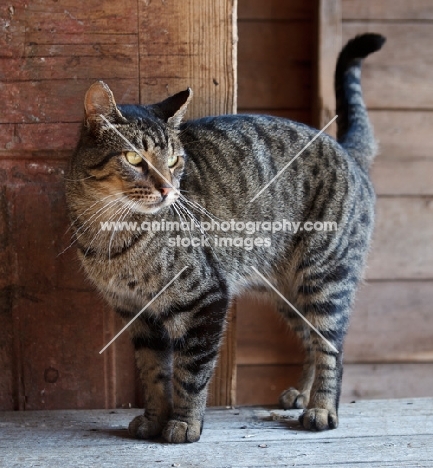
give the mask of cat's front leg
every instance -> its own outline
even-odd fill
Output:
[[[159,436],[170,417],[172,412],[172,354],[170,341],[166,335],[162,333],[162,327],[156,327],[151,331],[135,331],[132,337],[132,341],[135,348],[136,361],[139,371],[143,389],[144,405],[145,410],[144,414],[133,419],[129,425],[129,433],[133,436],[140,439],[146,439]]]
[[[196,311],[189,330],[183,338],[176,341],[174,353],[173,392],[173,414],[164,429],[162,435],[168,442],[175,443],[197,442],[201,435],[206,404],[208,386],[217,359],[229,301],[225,298],[220,298]]]

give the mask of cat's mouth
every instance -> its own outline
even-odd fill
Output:
[[[152,214],[156,213],[162,209],[171,205],[176,201],[177,197],[173,198],[165,197],[155,201],[137,200],[135,198],[134,202],[133,209],[142,214]]]

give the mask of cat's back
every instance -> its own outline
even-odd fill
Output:
[[[276,211],[276,205],[290,205],[291,214],[296,216],[311,196],[319,189],[330,193],[332,183],[338,187],[333,201],[337,204],[341,197],[351,197],[349,192],[355,192],[358,184],[370,183],[344,149],[330,135],[322,134],[313,142],[319,131],[304,124],[278,117],[262,115],[244,115],[240,114],[204,118],[186,122],[181,129],[181,138],[187,157],[189,170],[184,179],[184,188],[200,197],[202,203],[208,204],[218,211],[227,205],[227,212],[246,216],[253,208],[249,202],[260,190],[267,186],[266,190],[260,196],[262,207],[256,206],[255,210]]]

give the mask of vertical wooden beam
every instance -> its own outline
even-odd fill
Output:
[[[313,122],[317,128],[323,128],[335,115],[335,104],[334,77],[336,61],[342,44],[342,11],[341,0],[317,0],[316,10],[317,38],[317,53],[315,77],[316,85],[315,101],[313,107]],[[326,132],[335,137],[336,133],[336,126],[335,122]]]
[[[195,118],[204,116],[231,113],[236,112],[236,53],[237,41],[236,18],[237,0],[201,0],[161,1],[139,1],[140,100],[144,104],[154,102],[189,87],[193,89],[194,95],[186,118]]]
[[[144,104],[155,102],[188,87],[193,88],[194,96],[187,115],[188,119],[217,114],[236,113],[237,12],[237,0],[199,0],[165,1],[159,2],[146,0],[139,2],[139,39],[140,101]],[[215,375],[210,385],[208,405],[233,405],[235,401],[236,364],[235,355],[236,345],[235,308],[233,308]]]

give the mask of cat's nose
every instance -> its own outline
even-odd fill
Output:
[[[170,186],[161,186],[159,189],[160,192],[163,197],[165,197],[174,189]]]

